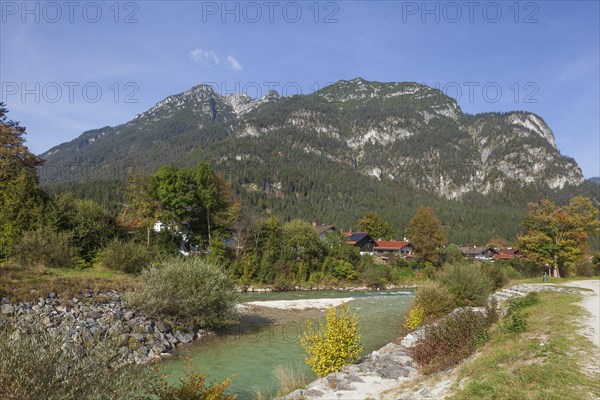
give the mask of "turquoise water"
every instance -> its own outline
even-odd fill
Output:
[[[201,340],[189,346],[183,347],[174,358],[163,363],[164,371],[175,380],[186,373],[186,367],[207,375],[209,381],[220,382],[235,375],[229,392],[238,394],[240,400],[250,399],[253,388],[276,388],[276,381],[272,374],[273,368],[278,365],[293,364],[304,365],[304,352],[299,342],[306,321],[324,321],[324,312],[319,310],[295,311],[267,310],[265,315],[244,317],[240,323],[221,332],[217,336]],[[362,292],[283,292],[248,294],[242,294],[240,302],[267,300],[283,300],[355,297],[355,300],[349,303],[350,309],[358,314],[360,331],[366,354],[381,347],[399,336],[402,323],[402,314],[412,300],[413,292],[408,290],[394,290],[392,291]]]

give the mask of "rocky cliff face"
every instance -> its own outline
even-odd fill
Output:
[[[296,169],[300,175],[307,174],[301,160],[314,164],[314,160],[335,163],[353,174],[360,174],[378,182],[391,182],[432,192],[449,199],[459,198],[470,192],[488,193],[502,190],[511,185],[535,185],[552,189],[581,184],[584,179],[576,161],[559,153],[551,130],[540,116],[525,112],[464,114],[455,100],[432,88],[412,82],[392,83],[371,82],[359,78],[349,81],[340,81],[310,95],[282,97],[272,92],[257,100],[243,94],[222,96],[207,85],[199,85],[181,94],[170,96],[126,124],[85,132],[79,138],[55,147],[41,156],[48,161],[42,174],[43,183],[56,183],[71,179],[83,181],[119,162],[142,163],[154,169],[162,164],[194,159],[213,162],[241,184],[262,190],[279,182],[262,173],[265,162],[277,171]],[[291,164],[292,157],[300,161]]]

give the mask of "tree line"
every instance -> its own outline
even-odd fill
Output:
[[[25,145],[25,129],[7,118],[5,105],[0,105],[0,204],[0,259],[16,256],[33,263],[46,252],[54,256],[48,263],[87,266],[97,263],[109,249],[114,261],[119,253],[127,253],[125,242],[144,244],[150,260],[158,254],[174,254],[180,249],[188,252],[192,250],[222,265],[238,282],[287,286],[299,283],[332,284],[349,281],[358,281],[376,286],[400,280],[404,273],[401,267],[410,266],[411,273],[419,273],[419,269],[438,266],[455,255],[457,246],[449,245],[444,221],[448,213],[441,208],[441,219],[426,202],[407,221],[404,233],[415,245],[416,261],[397,260],[392,266],[377,265],[370,257],[361,257],[357,249],[347,245],[345,236],[334,232],[320,239],[305,218],[279,219],[276,213],[252,213],[239,202],[235,189],[209,164],[200,161],[191,168],[164,165],[151,175],[139,167],[132,168],[127,180],[121,189],[123,202],[118,217],[93,200],[79,198],[61,190],[50,194],[41,189],[36,174],[36,168],[44,162],[31,153]],[[515,242],[532,262],[556,275],[569,273],[590,249],[588,243],[598,230],[597,211],[588,198],[577,196],[564,206],[559,206],[548,200],[532,204],[528,215],[522,221],[522,233]],[[373,212],[367,212],[352,223],[376,239],[397,239],[399,230],[385,218]],[[162,232],[154,232],[154,224],[159,221],[166,227]],[[60,254],[74,254],[67,261]],[[297,185],[303,185],[298,176]]]

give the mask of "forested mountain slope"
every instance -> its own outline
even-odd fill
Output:
[[[150,172],[167,162],[190,166],[200,161],[211,162],[229,181],[249,212],[278,214],[285,219],[297,217],[327,221],[349,229],[365,211],[376,211],[387,218],[401,231],[419,204],[433,205],[446,225],[450,239],[461,243],[480,242],[494,236],[513,237],[528,201],[546,196],[561,202],[578,192],[594,196],[598,188],[585,181],[576,161],[562,155],[555,145],[553,133],[540,116],[525,112],[464,114],[455,100],[432,88],[412,82],[392,83],[371,82],[358,78],[350,81],[340,81],[310,95],[285,97],[271,91],[261,99],[253,99],[244,95],[222,96],[206,85],[198,85],[183,93],[169,97],[125,124],[85,132],[75,140],[54,147],[41,156],[48,161],[40,171],[42,183],[63,190],[69,188],[83,194],[93,184],[96,197],[115,205],[119,195],[113,191],[132,165],[144,165]]]

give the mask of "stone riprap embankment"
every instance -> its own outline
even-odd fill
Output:
[[[214,333],[204,330],[182,329],[169,322],[153,320],[134,310],[126,308],[121,295],[113,291],[100,293],[84,292],[78,297],[67,300],[59,299],[55,293],[51,293],[34,301],[11,304],[8,298],[0,299],[0,319],[7,323],[13,338],[17,340],[21,335],[25,335],[32,330],[32,324],[41,324],[50,331],[58,331],[62,324],[69,324],[68,335],[64,342],[79,345],[95,338],[111,338],[116,340],[130,362],[146,363],[153,359],[166,355],[176,347]]]
[[[420,375],[416,364],[409,354],[409,348],[413,346],[423,332],[423,327],[416,331],[373,352],[358,363],[343,367],[341,371],[313,381],[303,389],[299,389],[281,398],[283,400],[313,400],[362,399],[422,400],[426,399],[433,400],[443,399],[448,395],[453,382],[449,380],[442,379],[437,386],[420,388],[404,393],[398,393],[397,388]],[[524,296],[531,292],[550,291],[573,293],[580,293],[577,289],[552,285],[532,284],[522,284],[500,290],[491,295],[489,299],[498,301],[500,314],[504,313],[506,309],[503,305],[508,299]],[[470,308],[475,311],[485,312],[485,308]],[[451,313],[461,312],[459,308]]]

